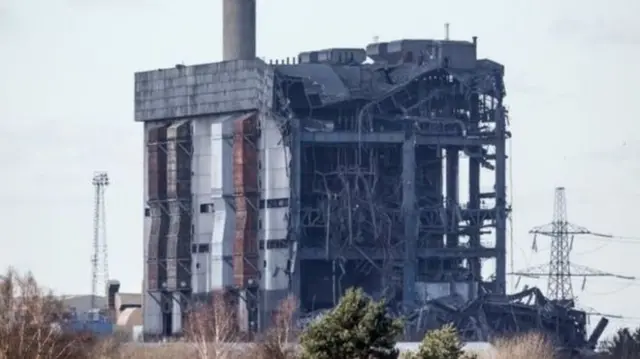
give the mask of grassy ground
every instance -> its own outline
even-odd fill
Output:
[[[270,352],[261,347],[248,345],[230,350],[215,350],[215,346],[210,346],[205,350],[194,344],[182,343],[168,343],[155,345],[145,345],[127,344],[120,347],[116,352],[108,354],[96,354],[96,358],[105,359],[150,359],[154,358],[163,359],[195,359],[281,359],[294,358],[294,355],[286,355]],[[530,335],[510,340],[499,341],[493,349],[475,352],[480,359],[555,359],[552,349],[539,335]]]
[[[64,320],[62,307],[58,300],[40,289],[31,275],[20,275],[10,270],[0,281],[0,359],[184,359],[294,359],[298,356],[291,349],[290,343],[295,342],[296,331],[292,324],[296,301],[291,298],[284,301],[274,319],[274,327],[262,344],[246,345],[242,346],[223,344],[237,342],[238,337],[234,333],[234,317],[229,309],[225,307],[225,300],[213,300],[213,303],[222,303],[211,307],[204,307],[193,311],[187,321],[186,330],[191,343],[171,343],[152,345],[143,345],[128,343],[123,344],[115,340],[97,342],[93,337],[76,334],[70,335],[64,334],[52,324]],[[496,359],[555,359],[552,349],[539,335],[529,335],[524,337],[498,342],[491,351],[478,353],[479,358]]]

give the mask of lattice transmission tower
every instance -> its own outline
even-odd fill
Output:
[[[108,253],[106,231],[105,189],[109,184],[109,179],[106,172],[95,172],[92,181],[94,189],[94,207],[93,230],[93,244],[91,261],[92,265],[92,298],[91,300],[92,308],[97,308],[96,298],[101,295],[100,290],[104,290],[109,280],[108,261]]]
[[[527,268],[517,272],[509,273],[512,275],[537,278],[542,277],[548,277],[547,295],[551,300],[564,301],[573,304],[574,296],[572,278],[580,276],[583,280],[582,288],[584,288],[587,277],[612,277],[634,281],[635,277],[624,276],[605,272],[585,266],[575,264],[571,262],[570,255],[576,235],[588,235],[609,238],[614,238],[610,235],[592,232],[588,229],[568,222],[567,217],[567,209],[565,187],[555,188],[554,213],[552,222],[532,229],[529,232],[534,235],[533,244],[533,249],[537,251],[537,244],[536,240],[538,235],[547,236],[551,238],[550,256],[548,264]]]

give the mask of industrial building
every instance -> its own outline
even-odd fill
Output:
[[[242,324],[247,330],[263,328],[280,301],[291,293],[299,299],[303,312],[332,307],[346,288],[357,285],[373,296],[386,297],[404,311],[455,293],[470,301],[482,293],[505,294],[505,251],[507,213],[505,143],[509,136],[505,106],[504,67],[496,61],[477,58],[478,39],[468,41],[409,39],[369,44],[360,48],[335,48],[302,52],[297,57],[268,63],[256,57],[256,0],[224,0],[223,62],[185,66],[135,73],[135,120],[144,125],[144,330],[147,335],[170,335],[181,333],[185,310],[194,298],[231,288],[239,294]],[[490,169],[493,187],[480,189],[480,168]],[[483,259],[495,259],[495,276],[482,278]],[[468,170],[468,193],[460,195],[460,166]]]

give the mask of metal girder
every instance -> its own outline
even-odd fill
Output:
[[[301,136],[303,142],[326,143],[395,143],[400,144],[405,141],[406,135],[404,132],[391,132],[379,133],[375,132],[369,133],[345,132],[302,132]],[[490,132],[485,135],[476,137],[452,136],[422,135],[416,135],[416,145],[461,146],[459,147],[494,145],[499,139]]]
[[[304,260],[325,260],[338,257],[348,260],[359,260],[369,258],[373,260],[379,260],[393,258],[400,259],[404,257],[404,251],[401,249],[365,248],[352,246],[345,248],[329,248],[329,257],[325,248],[311,247],[302,248],[298,249],[298,255]],[[497,252],[496,248],[489,248],[485,247],[473,248],[458,247],[454,248],[415,248],[417,258],[421,259],[430,258],[491,258],[496,256]]]

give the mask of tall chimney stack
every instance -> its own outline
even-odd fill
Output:
[[[223,0],[223,61],[236,60],[251,60],[256,58],[256,0]]]

